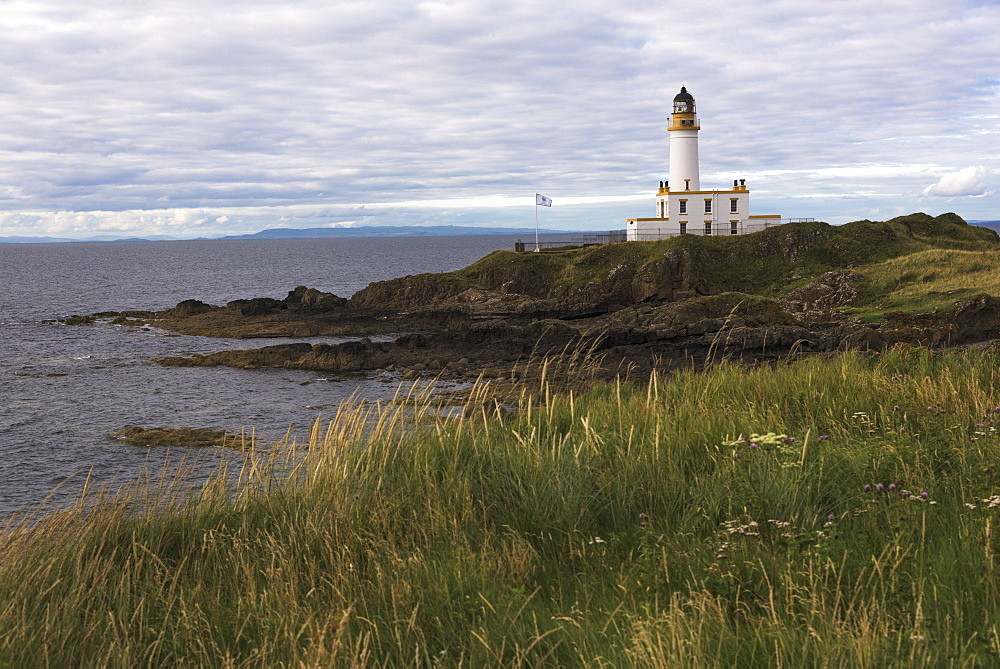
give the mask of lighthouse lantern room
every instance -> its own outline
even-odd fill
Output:
[[[749,192],[743,179],[734,180],[732,190],[702,190],[699,175],[698,135],[700,125],[693,96],[683,86],[673,101],[673,108],[668,127],[669,137],[669,180],[661,181],[656,196],[656,217],[628,219],[627,240],[634,241],[660,239],[682,234],[716,235],[721,234],[742,234],[757,231],[780,223],[781,215],[765,215],[751,216],[749,212]]]

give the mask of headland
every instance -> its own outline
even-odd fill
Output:
[[[387,371],[409,378],[431,375],[455,379],[488,378],[499,382],[532,372],[544,360],[564,362],[586,356],[596,377],[636,375],[724,358],[753,361],[845,350],[880,350],[897,343],[938,348],[991,341],[1000,327],[1000,289],[992,275],[1000,240],[993,230],[971,226],[952,213],[934,217],[918,213],[883,222],[859,221],[836,227],[820,222],[791,223],[744,236],[681,236],[653,242],[631,242],[554,249],[541,253],[495,252],[455,272],[415,275],[373,283],[347,298],[299,285],[282,298],[250,297],[219,306],[188,299],[169,310],[105,313],[67,319],[67,323],[89,323],[104,317],[118,324],[154,326],[183,334],[235,338],[358,337],[346,343],[293,343],[159,360],[163,365],[309,369],[347,376]]]

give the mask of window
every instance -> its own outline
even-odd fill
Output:
[[[731,234],[735,235],[738,234],[738,221],[731,221]]]
[[[688,231],[686,229],[687,227],[687,223],[682,221],[679,225],[679,230],[680,234],[684,234]]]
[[[666,202],[667,201],[664,200],[660,201],[660,217],[662,218],[666,218],[667,216],[667,211]]]
[[[712,222],[710,221],[706,221],[705,223],[704,230],[704,234],[707,235],[711,235],[712,233]]]
[[[679,203],[679,213],[682,214],[686,214],[687,212],[687,200],[686,200],[681,199]]]
[[[731,205],[730,212],[735,214],[738,210],[738,199],[733,198],[732,200],[731,198]]]
[[[704,212],[707,213],[712,213],[712,200],[707,198],[704,202]]]

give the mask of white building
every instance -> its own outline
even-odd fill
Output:
[[[698,132],[700,128],[693,97],[683,86],[673,102],[673,110],[668,128],[670,140],[670,162],[669,181],[661,182],[656,197],[656,217],[628,219],[627,240],[632,241],[659,239],[681,234],[718,235],[751,233],[781,223],[780,215],[750,215],[749,192],[743,179],[735,180],[731,190],[702,190],[699,177]]]

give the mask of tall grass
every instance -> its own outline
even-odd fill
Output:
[[[994,351],[937,354],[902,347],[879,356],[852,354],[751,369],[722,365],[702,374],[682,372],[644,384],[608,383],[582,392],[550,393],[542,404],[526,394],[517,412],[501,411],[487,383],[475,387],[461,416],[447,417],[416,387],[408,401],[381,405],[346,403],[328,423],[317,422],[306,445],[285,444],[267,457],[244,453],[202,489],[178,491],[168,478],[156,477],[22,526],[9,526],[0,547],[0,655],[4,664],[126,666],[184,663],[214,666],[857,666],[984,665],[998,661],[997,518],[988,501],[997,491],[1000,355]]]

